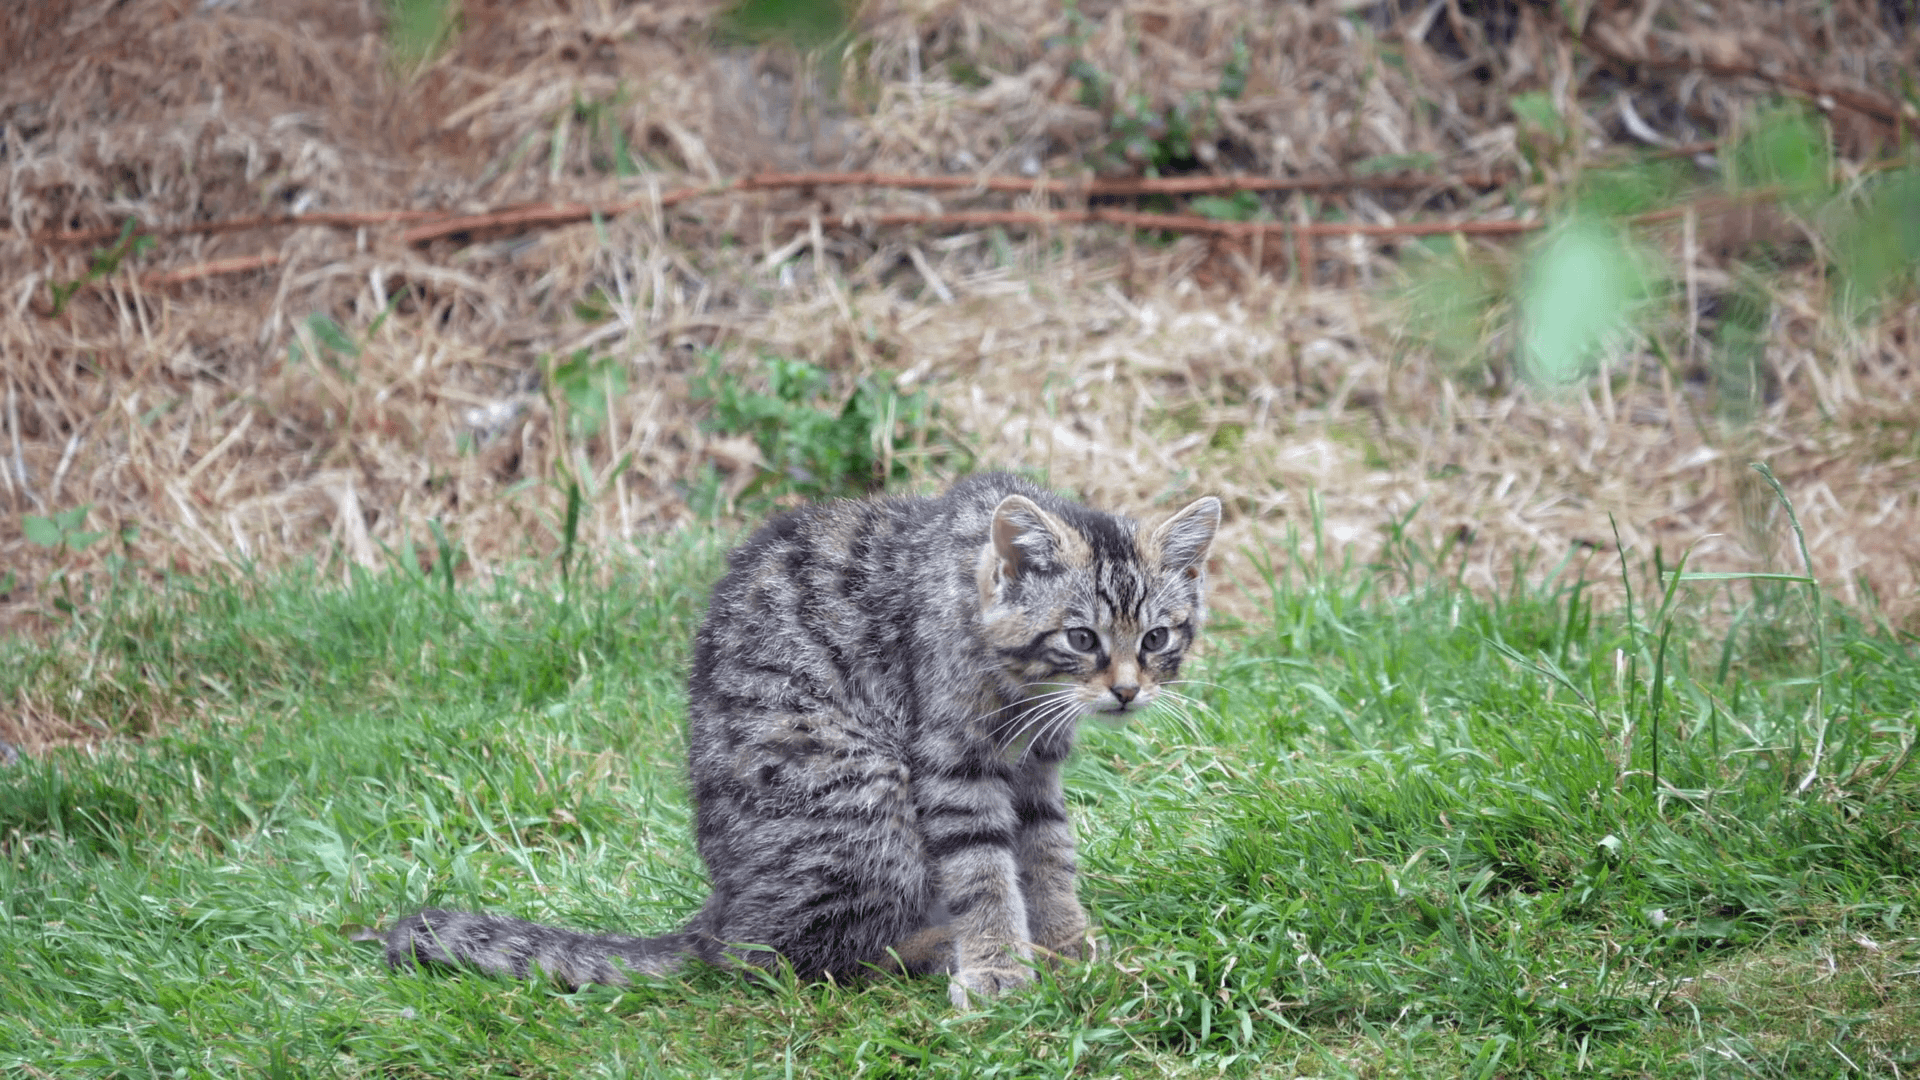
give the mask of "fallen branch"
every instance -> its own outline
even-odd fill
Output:
[[[941,213],[887,213],[850,215],[840,223],[844,226],[893,227],[911,225],[978,227],[1003,226],[1025,227],[1098,223],[1116,224],[1139,228],[1246,238],[1258,235],[1276,235],[1312,238],[1354,235],[1378,237],[1404,237],[1453,234],[1480,235],[1509,235],[1538,230],[1544,223],[1534,221],[1424,222],[1386,224],[1334,223],[1231,222],[1192,215],[1147,213],[1104,208],[1082,210],[1040,211],[957,211]],[[811,219],[790,218],[782,222],[785,227],[808,227]]]
[[[133,236],[209,235],[263,228],[313,225],[354,228],[433,219],[446,216],[444,211],[418,210],[322,213],[296,215],[259,215],[213,221],[154,226],[142,226],[134,231]],[[125,224],[44,234],[36,239],[42,244],[86,244],[118,239]]]
[[[650,204],[654,196],[649,194],[599,206],[577,203],[561,203],[522,205],[496,211],[442,218],[406,230],[401,237],[402,243],[411,246],[465,233],[511,231],[519,229],[574,224],[596,218],[612,218]],[[700,196],[742,189],[745,185],[729,182],[724,184],[675,189],[658,195],[658,205],[663,208]]]
[[[821,186],[865,186],[933,190],[980,191],[1086,196],[1129,196],[1149,194],[1192,194],[1246,191],[1310,191],[1364,189],[1385,190],[1419,190],[1454,186],[1499,187],[1512,178],[1493,174],[1468,174],[1455,177],[1411,174],[1337,175],[1286,177],[1194,175],[1189,176],[1064,179],[1044,177],[976,176],[940,176],[855,172],[755,174],[739,184],[742,190]]]
[[[739,180],[669,190],[658,195],[658,205],[665,208],[698,197],[745,191],[763,191],[845,186],[1106,197],[1246,191],[1421,190],[1460,186],[1496,188],[1511,178],[1495,174],[1465,174],[1457,177],[1401,174],[1294,177],[1210,176],[1062,179],[1042,177],[944,176],[860,172],[757,173]],[[403,244],[416,245],[463,233],[492,232],[573,224],[599,217],[613,217],[647,205],[654,197],[650,193],[599,206],[577,203],[518,204],[473,214],[453,214],[440,210],[407,210],[252,216],[214,221],[140,227],[133,236],[208,235],[274,227],[319,226],[349,228],[414,223],[402,235]],[[98,243],[120,237],[123,225],[57,232],[40,236],[38,242],[57,245]]]
[[[139,280],[143,286],[154,288],[166,287],[208,277],[246,272],[276,266],[285,259],[281,253],[263,253],[256,255],[222,258],[162,272],[155,272],[142,275]]]

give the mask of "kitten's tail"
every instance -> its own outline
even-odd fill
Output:
[[[684,932],[646,938],[592,934],[541,925],[509,917],[428,909],[399,920],[386,936],[386,959],[391,968],[402,969],[415,966],[466,969],[523,979],[535,969],[568,989],[590,984],[625,986],[634,973],[656,975],[673,973],[694,953],[692,936]]]

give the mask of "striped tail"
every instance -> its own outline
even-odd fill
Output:
[[[399,920],[386,937],[386,960],[397,970],[415,966],[473,970],[523,979],[536,970],[569,989],[588,984],[625,986],[633,974],[663,975],[677,970],[693,950],[689,934],[677,933],[648,938],[591,934],[541,925],[509,917],[428,909]]]

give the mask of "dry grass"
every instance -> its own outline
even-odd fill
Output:
[[[1439,364],[1405,334],[1421,315],[1394,307],[1395,252],[1362,240],[1323,243],[1304,276],[1289,253],[1182,240],[1165,245],[1106,227],[944,235],[839,226],[873,213],[1036,205],[1031,197],[850,189],[736,195],[526,235],[410,247],[390,228],[286,227],[166,239],[48,316],[48,285],[83,276],[88,252],[34,239],[52,230],[308,211],[477,210],[522,201],[618,199],[773,167],[1067,176],[1138,169],[1110,143],[1113,115],[1083,103],[1081,72],[1102,72],[1109,103],[1136,96],[1156,111],[1216,89],[1240,42],[1246,90],[1219,107],[1200,165],[1274,175],[1341,173],[1366,162],[1427,160],[1438,174],[1526,173],[1539,150],[1507,108],[1511,93],[1548,91],[1576,133],[1529,189],[1485,192],[1442,182],[1428,189],[1270,197],[1282,221],[1334,207],[1361,221],[1498,218],[1550,202],[1567,172],[1652,129],[1673,145],[1724,135],[1792,80],[1599,65],[1532,5],[1474,20],[1453,3],[1342,15],[1336,5],[1082,3],[1083,21],[1033,3],[872,3],[838,68],[714,39],[715,4],[465,3],[451,49],[418,73],[396,73],[386,58],[378,3],[30,4],[0,18],[20,56],[0,78],[0,286],[1,570],[15,573],[0,619],[14,633],[46,625],[54,571],[97,576],[111,542],[76,555],[28,543],[22,517],[90,504],[89,529],[138,529],[122,550],[151,572],[302,559],[374,566],[442,521],[479,570],[555,545],[568,474],[586,481],[585,542],[618,550],[689,518],[684,486],[703,464],[731,465],[701,429],[686,381],[713,349],[736,371],[768,351],[845,372],[906,371],[986,464],[1033,468],[1103,504],[1144,511],[1204,489],[1230,500],[1225,577],[1250,583],[1249,552],[1313,527],[1364,559],[1396,520],[1440,543],[1467,536],[1468,580],[1492,587],[1522,553],[1612,548],[1611,515],[1634,548],[1695,546],[1697,566],[1736,570],[1794,559],[1745,462],[1769,460],[1796,501],[1822,581],[1911,625],[1920,552],[1920,458],[1910,422],[1920,375],[1920,307],[1897,307],[1859,330],[1833,320],[1815,269],[1778,275],[1766,353],[1772,396],[1750,422],[1719,421],[1685,369],[1624,355],[1609,378],[1556,398]],[[1591,31],[1632,55],[1767,58],[1804,84],[1869,91],[1920,65],[1920,34],[1861,1],[1753,5],[1731,31],[1603,2]],[[540,359],[583,348],[628,364],[630,386],[592,438],[562,438]],[[1890,141],[1887,125],[1843,105],[1832,114],[1837,147],[1860,161]],[[261,268],[149,288],[137,276],[261,254]],[[0,736],[33,745],[58,717],[6,718]],[[1689,281],[1726,283],[1710,244],[1693,245]],[[359,355],[327,350],[312,315],[344,326]],[[599,294],[611,315],[582,320],[573,305]]]

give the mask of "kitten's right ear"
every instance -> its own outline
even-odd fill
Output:
[[[994,511],[991,529],[991,546],[998,563],[997,569],[1006,579],[1013,579],[1031,571],[1043,571],[1060,568],[1065,535],[1063,524],[1026,497],[1015,494],[1005,497]]]
[[[1190,504],[1156,529],[1152,536],[1152,544],[1159,554],[1161,571],[1168,574],[1184,573],[1191,578],[1202,572],[1220,522],[1222,507],[1217,497],[1205,496]]]

